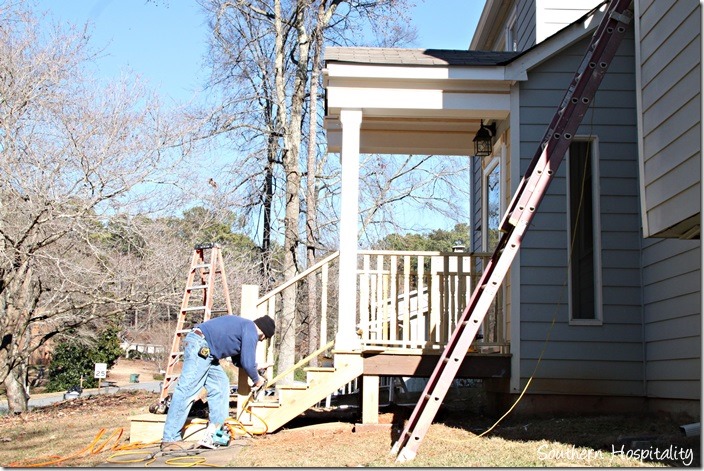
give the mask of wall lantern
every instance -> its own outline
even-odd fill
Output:
[[[483,120],[481,120],[480,128],[475,136],[473,140],[475,145],[475,156],[488,156],[492,154],[492,139],[496,132],[496,126],[493,124],[486,126],[483,124]]]

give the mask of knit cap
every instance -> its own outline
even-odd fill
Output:
[[[266,315],[254,320],[254,322],[257,326],[262,332],[267,339],[273,337],[275,330],[275,322],[270,316]]]

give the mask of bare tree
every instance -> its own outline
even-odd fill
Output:
[[[43,34],[36,17],[20,5],[0,6],[3,23],[0,34],[0,327],[3,336],[0,345],[0,379],[5,385],[10,410],[17,413],[27,409],[26,368],[30,353],[56,335],[86,325],[96,325],[100,319],[119,318],[131,306],[148,303],[144,255],[124,249],[107,222],[116,216],[167,208],[171,202],[164,191],[169,178],[187,155],[188,147],[182,146],[187,129],[176,113],[167,116],[159,102],[133,81],[123,80],[104,86],[91,80],[87,66],[92,59],[86,31],[66,32],[58,28]],[[31,328],[41,322],[42,330]]]
[[[360,166],[361,224],[362,236],[370,245],[393,232],[416,231],[422,232],[436,228],[432,225],[441,219],[457,224],[467,221],[469,216],[469,158],[462,156],[395,155],[390,156],[368,155]],[[411,217],[404,221],[400,215],[406,214],[427,214],[426,218]]]
[[[216,128],[236,132],[237,140],[248,135],[247,145],[259,142],[259,151],[246,154],[256,159],[246,161],[255,168],[265,168],[265,181],[278,174],[283,181],[282,189],[284,263],[283,277],[290,280],[298,271],[298,253],[302,229],[300,222],[302,190],[302,168],[307,168],[307,195],[312,198],[311,188],[315,189],[316,167],[311,161],[317,146],[309,125],[308,140],[303,130],[307,119],[319,124],[316,105],[319,98],[316,88],[321,66],[320,51],[326,34],[338,41],[352,41],[364,23],[404,25],[400,13],[406,0],[256,0],[246,1],[200,0],[210,17],[214,33],[211,48],[211,54],[214,73],[212,83],[220,89],[229,91]],[[282,312],[279,317],[280,347],[279,370],[287,369],[295,363],[295,340],[299,328],[296,318],[296,291],[291,289],[284,292]],[[265,222],[274,223],[274,219],[268,216],[276,187],[265,184],[264,202]],[[391,33],[396,39],[403,36],[404,27],[371,28],[380,37],[386,37]],[[307,234],[309,247],[315,246],[314,231]],[[265,225],[263,232],[266,240],[273,230]],[[307,201],[307,209],[316,208],[315,201]],[[239,161],[238,168],[250,168]],[[314,214],[308,216],[308,225],[312,227],[311,218]],[[315,85],[311,83],[311,74],[316,78]],[[308,252],[309,263],[315,256]],[[279,168],[278,172],[271,165],[275,163]]]

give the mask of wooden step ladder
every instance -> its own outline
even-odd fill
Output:
[[[220,245],[212,243],[195,245],[178,317],[175,331],[163,381],[158,404],[153,408],[152,413],[165,413],[168,408],[167,398],[171,392],[171,387],[177,382],[179,375],[175,368],[183,357],[183,340],[188,332],[198,324],[208,320],[214,315],[232,314],[232,309]],[[222,290],[222,298],[218,301],[224,302],[224,308],[214,309],[215,290],[219,280]]]
[[[628,10],[632,0],[611,0],[601,22],[595,31],[588,49],[525,175],[521,181],[501,224],[502,236],[498,245],[457,324],[416,406],[391,452],[399,463],[413,459],[445,396],[484,318],[520,247],[523,237],[583,118],[619,46],[631,17]]]

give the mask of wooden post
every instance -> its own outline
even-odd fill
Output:
[[[378,412],[379,408],[379,376],[373,375],[362,375],[362,424],[379,424],[379,416]]]
[[[258,317],[257,310],[258,293],[259,289],[257,285],[242,285],[241,307],[240,312],[241,317],[253,320]],[[238,371],[238,395],[236,417],[240,417],[242,412],[241,408],[245,401],[251,390],[248,380],[249,378],[244,369],[239,368]],[[259,362],[265,352],[263,343],[259,342],[257,346],[257,361]]]

